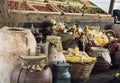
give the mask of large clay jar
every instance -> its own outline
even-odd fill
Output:
[[[101,47],[91,47],[91,48],[88,53],[91,57],[92,56],[97,57],[97,63],[96,61],[95,65],[93,69],[93,73],[98,73],[103,72],[109,69],[111,65],[111,60],[109,52],[109,50],[105,48]]]
[[[105,71],[109,69],[111,65],[102,57],[100,56],[97,57],[97,62],[96,62],[92,71],[92,73],[96,74],[94,73],[100,73]]]
[[[0,83],[10,83],[10,76],[15,66],[19,64],[20,63],[20,59],[19,56],[24,53],[25,54],[27,53],[28,49],[32,52],[35,52],[36,48],[36,41],[30,30],[27,29],[14,27],[15,28],[9,27],[10,28],[6,27],[2,27],[4,28],[0,29]]]
[[[116,43],[113,45],[116,45],[111,48],[114,49],[113,53],[111,54],[112,64],[114,68],[119,68],[120,66],[120,43]]]
[[[52,73],[50,67],[46,66],[45,68],[44,66],[44,69],[40,71],[30,71],[30,69],[25,69],[23,68],[19,65],[18,65],[13,72],[13,73],[11,77],[11,83],[52,83]]]

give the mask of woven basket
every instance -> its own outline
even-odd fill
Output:
[[[71,78],[77,80],[75,79],[85,80],[89,79],[90,73],[91,73],[93,68],[95,64],[95,62],[87,63],[71,63],[70,61],[69,65],[70,64],[69,70],[71,75]]]
[[[68,48],[75,48],[73,47],[77,46],[77,40],[75,40],[75,37],[70,34],[58,34],[58,36],[60,36],[62,41],[62,45],[64,50],[68,50]]]

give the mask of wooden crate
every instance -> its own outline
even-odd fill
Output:
[[[55,9],[56,7],[62,14],[71,15],[91,15],[95,16],[102,15],[109,15],[109,14],[102,10],[102,9],[96,6],[92,7],[94,6],[87,6],[86,5],[87,9],[84,9],[84,5],[82,4],[78,5],[80,4],[70,4],[64,5],[66,4],[62,5],[64,4],[53,4],[55,5]],[[98,8],[103,12],[98,11],[94,11]],[[71,10],[74,10],[78,12],[73,12],[75,11],[71,12]],[[65,7],[67,9],[68,8],[68,10],[66,10],[68,11],[64,10]],[[70,8],[67,7],[72,7]]]
[[[63,14],[70,15],[68,14],[73,15],[82,15],[82,13],[80,9],[82,5],[78,5],[77,3],[77,5],[69,4],[65,5],[61,4],[55,4],[54,6]]]
[[[8,1],[8,9],[11,10],[15,10],[13,11],[17,10],[21,11],[19,10],[24,11],[34,11],[34,9],[30,7],[27,3],[16,1]]]
[[[46,3],[38,1],[40,2],[38,3],[30,3],[28,2],[26,3],[29,7],[33,9],[33,11],[20,10],[10,9],[8,10],[9,16],[9,17],[16,16],[16,18],[19,13],[19,17],[20,16],[18,20],[19,20],[19,23],[32,22],[42,22],[44,21],[53,19],[59,22],[108,22],[112,23],[114,22],[114,18],[110,16],[112,15],[108,14],[91,14],[75,13],[66,13],[61,10],[57,7],[56,6],[57,3],[48,3],[50,2]],[[54,12],[52,12],[38,11],[35,7],[34,9],[33,5],[44,5],[44,6],[48,4],[49,4],[49,6],[51,9],[52,7]],[[5,21],[1,19],[3,18],[2,15],[0,15],[0,22],[4,22]],[[20,0],[12,0],[10,1],[15,1],[20,2]],[[13,18],[10,22],[11,22],[15,23],[14,22]],[[72,5],[72,4],[65,4],[64,2],[64,5]],[[76,5],[77,4],[73,4],[75,7]]]
[[[18,13],[16,12],[20,13],[18,12],[23,13],[50,13],[48,14],[59,13],[57,14],[61,13],[52,5],[51,4],[42,2],[38,4],[39,3],[31,3],[23,2],[21,3],[18,1],[9,1],[8,3],[9,7],[8,5],[9,9],[8,11],[10,12],[14,12]],[[24,6],[28,8],[26,9],[25,10],[23,5],[23,8],[19,7],[18,8],[19,4],[22,5],[20,4],[26,5]],[[16,4],[14,4],[15,3],[17,3],[17,6],[16,8]],[[11,4],[10,2],[11,2],[12,2]],[[10,4],[12,5],[9,5]],[[13,6],[13,7],[12,8],[12,6]],[[14,7],[15,7],[15,8],[14,9]]]

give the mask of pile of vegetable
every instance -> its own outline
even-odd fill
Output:
[[[98,46],[102,46],[106,45],[109,41],[107,35],[101,31],[98,31],[94,29],[93,30],[91,29],[87,26],[85,27],[85,31],[87,35],[87,38],[88,36],[89,40],[91,40]]]
[[[73,24],[61,23],[54,22],[53,27],[54,32],[59,33],[70,34],[74,36],[74,37],[78,37],[82,43],[84,38],[85,42],[86,45],[88,42],[88,40],[93,42],[96,46],[102,46],[106,45],[109,41],[109,39],[107,35],[105,34],[107,33],[103,33],[105,32],[98,30],[90,28],[92,27],[86,26],[84,27],[86,28],[79,27],[81,26],[77,24]]]
[[[8,8],[11,9],[17,9],[19,4],[19,2],[12,1],[8,1]]]
[[[96,7],[88,6],[85,5],[81,7],[79,6],[65,5],[60,4],[56,6],[58,7],[58,8],[67,13],[79,13],[92,14],[106,14],[101,8],[94,6]]]
[[[68,0],[68,2],[73,3],[79,3],[79,0]]]
[[[17,9],[24,10],[32,11],[34,10],[27,5],[27,4],[23,2],[24,3],[20,3],[16,1],[8,1],[8,8],[10,9],[19,10]],[[19,8],[19,6],[20,6],[20,7]]]
[[[95,13],[100,14],[105,14],[105,13],[101,8],[97,7],[91,7],[84,5],[81,9],[81,11],[85,13],[86,14],[97,14]]]
[[[95,11],[96,13],[103,14],[105,13],[101,8],[97,7],[90,7],[90,9]]]
[[[76,7],[69,5],[65,5],[67,6],[63,5],[60,4],[56,6],[59,8],[64,12],[69,13],[80,13],[81,11],[80,12],[80,7],[78,6],[74,6]]]
[[[59,4],[57,5],[58,9],[62,10],[62,12],[69,13],[78,13],[93,14],[97,14],[95,13],[99,14],[97,13],[101,14],[105,14],[105,13],[101,8],[94,6],[96,7],[91,7],[90,5],[90,7],[85,5],[81,7],[81,5],[77,6],[79,5],[72,5],[68,4],[68,5]],[[26,2],[23,2],[21,3],[17,1],[8,1],[8,8],[14,10],[18,10],[19,9],[23,10],[34,11],[34,9],[30,8]],[[33,7],[39,11],[54,12],[52,9],[46,6],[38,5],[33,5]],[[79,3],[79,0],[68,0],[68,2],[73,3]],[[57,1],[61,1],[60,0],[57,0]],[[62,1],[63,1],[65,0],[61,0]]]
[[[81,27],[77,24],[73,24],[65,23],[56,22],[55,20],[52,20],[53,25],[52,29],[53,27],[53,31],[55,35],[58,33],[70,34],[75,36],[79,36],[79,33],[80,35],[82,31],[83,31]]]
[[[86,52],[82,51],[81,50],[80,52],[78,47],[75,47],[75,49],[69,48],[68,51],[72,53],[72,55],[67,57],[66,56],[66,61],[69,62],[73,62],[76,63],[74,62],[81,63],[89,63],[95,61],[96,61],[96,57],[92,57],[88,56]]]

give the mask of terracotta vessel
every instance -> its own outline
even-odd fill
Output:
[[[24,53],[25,54],[26,54],[29,48],[31,52],[35,52],[36,48],[36,42],[34,37],[29,29],[20,28],[16,27],[4,27],[0,29],[0,83],[10,83],[10,76],[15,66],[19,64],[20,63],[20,59],[19,56]]]
[[[11,83],[52,83],[52,73],[50,68],[48,67],[43,67],[45,68],[41,71],[35,71],[31,72],[31,71],[27,69],[21,68],[21,66],[17,66],[14,71],[11,78]]]

